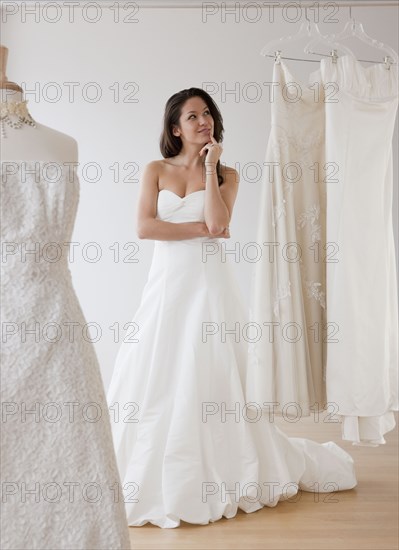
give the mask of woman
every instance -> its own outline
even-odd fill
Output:
[[[178,527],[181,520],[191,523],[204,524],[235,515],[238,507],[249,513],[297,494],[298,488],[310,491],[329,492],[353,488],[356,483],[352,457],[332,442],[321,444],[303,438],[289,438],[275,426],[267,414],[250,415],[245,403],[244,388],[247,347],[243,329],[246,322],[246,313],[237,283],[225,258],[224,239],[229,237],[228,229],[238,188],[238,174],[234,169],[220,166],[223,127],[221,114],[211,97],[201,89],[192,88],[176,93],[167,100],[160,146],[164,160],[150,162],[144,169],[140,190],[137,215],[138,238],[155,240],[152,263],[139,307],[133,319],[132,328],[120,348],[107,398],[110,409],[115,448],[123,487],[128,524],[136,527],[150,522],[161,527]]]

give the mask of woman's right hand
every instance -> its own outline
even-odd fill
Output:
[[[229,227],[226,227],[222,232],[220,235],[216,235],[217,238],[230,238],[230,234]]]

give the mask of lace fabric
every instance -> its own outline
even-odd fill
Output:
[[[273,322],[278,327],[273,340],[264,339],[250,345],[247,380],[247,399],[257,401],[278,402],[280,410],[290,402],[296,403],[304,415],[309,414],[310,406],[322,407],[332,405],[342,423],[342,438],[357,444],[374,446],[385,442],[383,434],[395,427],[393,411],[398,409],[398,319],[395,256],[392,220],[392,134],[398,103],[398,67],[392,64],[388,71],[382,63],[364,68],[354,57],[340,56],[335,64],[329,59],[323,59],[318,70],[312,73],[309,88],[300,87],[283,61],[274,65],[273,81],[278,85],[272,108],[272,125],[266,155],[266,163],[277,166],[271,178],[265,178],[259,214],[258,242],[278,243],[278,249],[288,252],[256,264],[252,280],[250,317],[257,322]],[[291,338],[280,327],[297,327],[298,341]],[[301,94],[295,96],[289,92],[292,87]]]
[[[3,486],[8,488],[1,515],[2,548],[76,549],[130,549],[128,530],[123,501],[117,493],[120,483],[112,441],[108,411],[98,361],[86,327],[86,321],[74,290],[68,264],[68,248],[65,244],[70,242],[79,198],[79,181],[76,172],[64,166],[38,161],[1,162],[2,222],[1,294],[3,335],[2,352],[1,397],[6,416],[1,432],[1,473]]]
[[[326,343],[322,335],[325,319],[326,278],[322,247],[325,241],[325,212],[326,190],[320,171],[324,165],[324,122],[323,93],[317,102],[312,89],[301,89],[295,101],[289,98],[290,86],[296,85],[285,64],[274,64],[273,82],[277,84],[272,109],[272,125],[265,158],[266,166],[272,167],[264,178],[258,224],[258,242],[274,243],[273,259],[266,255],[256,264],[252,281],[250,318],[257,323],[274,323],[273,338],[265,338],[250,344],[247,378],[247,400],[258,402],[279,402],[276,411],[281,414],[288,404],[295,403],[303,415],[310,415],[310,407],[324,409],[326,405],[325,376]],[[315,83],[320,82],[320,70],[311,74]]]

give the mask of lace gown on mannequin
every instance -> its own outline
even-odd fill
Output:
[[[3,420],[1,434],[1,470],[3,493],[1,520],[2,549],[118,550],[130,548],[128,530],[118,474],[106,401],[97,358],[85,327],[86,323],[73,288],[68,263],[68,243],[71,237],[79,195],[79,182],[76,173],[66,165],[36,161],[10,161],[1,163],[2,211],[2,325],[3,329],[1,385],[3,408]]]
[[[224,241],[220,239],[197,238],[177,241],[155,241],[152,263],[139,308],[119,351],[107,397],[116,452],[122,483],[127,489],[125,499],[129,526],[139,526],[149,522],[164,528],[179,526],[181,520],[191,523],[204,524],[235,515],[238,507],[250,513],[264,506],[272,506],[296,493],[299,489],[324,492],[348,489],[357,485],[351,456],[332,442],[320,444],[304,438],[289,438],[273,423],[273,415],[260,414],[259,409],[245,407],[245,376],[248,345],[243,333],[247,319],[242,297],[229,263],[223,260]],[[182,198],[165,188],[159,192],[157,218],[174,223],[204,221],[205,190],[200,190]]]
[[[336,83],[335,101],[326,102],[326,161],[336,163],[338,169],[334,180],[327,181],[327,241],[335,245],[334,253],[327,265],[327,283],[328,323],[335,326],[333,343],[329,344],[327,358],[327,393],[329,402],[335,402],[342,418],[342,438],[365,445],[385,444],[384,434],[395,427],[394,411],[398,411],[398,310],[397,279],[392,214],[393,190],[392,139],[398,105],[398,66],[393,64],[388,71],[382,63],[364,67],[352,56],[343,56],[334,65],[329,59],[322,62],[322,79],[324,83]]]
[[[299,85],[282,60],[273,65],[273,94],[271,98],[271,129],[265,157],[265,174],[262,186],[258,216],[257,241],[264,252],[255,265],[252,278],[250,319],[260,327],[264,327],[260,337],[249,344],[246,400],[261,403],[277,402],[276,412],[287,414],[291,410],[305,417],[313,410],[326,408],[325,376],[326,358],[326,279],[324,257],[325,253],[325,218],[324,99],[320,68],[309,75],[309,86]]]

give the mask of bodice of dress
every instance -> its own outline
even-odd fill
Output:
[[[383,63],[377,63],[364,67],[357,59],[350,55],[345,55],[338,57],[337,63],[332,63],[330,58],[321,60],[320,70],[323,82],[326,87],[329,84],[334,85],[337,92],[344,91],[346,95],[369,102],[383,102],[390,99],[397,100],[398,92],[398,65],[392,64],[388,70]],[[337,94],[331,93],[331,97],[327,98],[326,103],[338,103]]]
[[[170,190],[164,189],[159,191],[157,202],[157,219],[164,221],[175,223],[198,222],[205,222],[204,211],[205,190],[201,190],[190,193],[183,198]],[[220,241],[225,239],[210,237],[197,237],[195,238],[178,240],[174,241],[155,241],[156,246],[177,246],[179,243],[190,244],[200,243],[206,241]]]
[[[194,221],[204,221],[203,200],[201,200],[205,190],[200,190],[189,194],[182,198],[175,193],[167,189],[159,190],[157,206],[157,217],[163,221],[178,223]]]
[[[22,161],[1,161],[1,179],[2,193],[1,216],[1,237],[4,243],[2,253],[2,271],[6,279],[12,275],[13,285],[28,278],[31,284],[42,281],[47,277],[64,272],[69,275],[68,264],[69,246],[79,199],[79,182],[75,166],[45,161]]]

